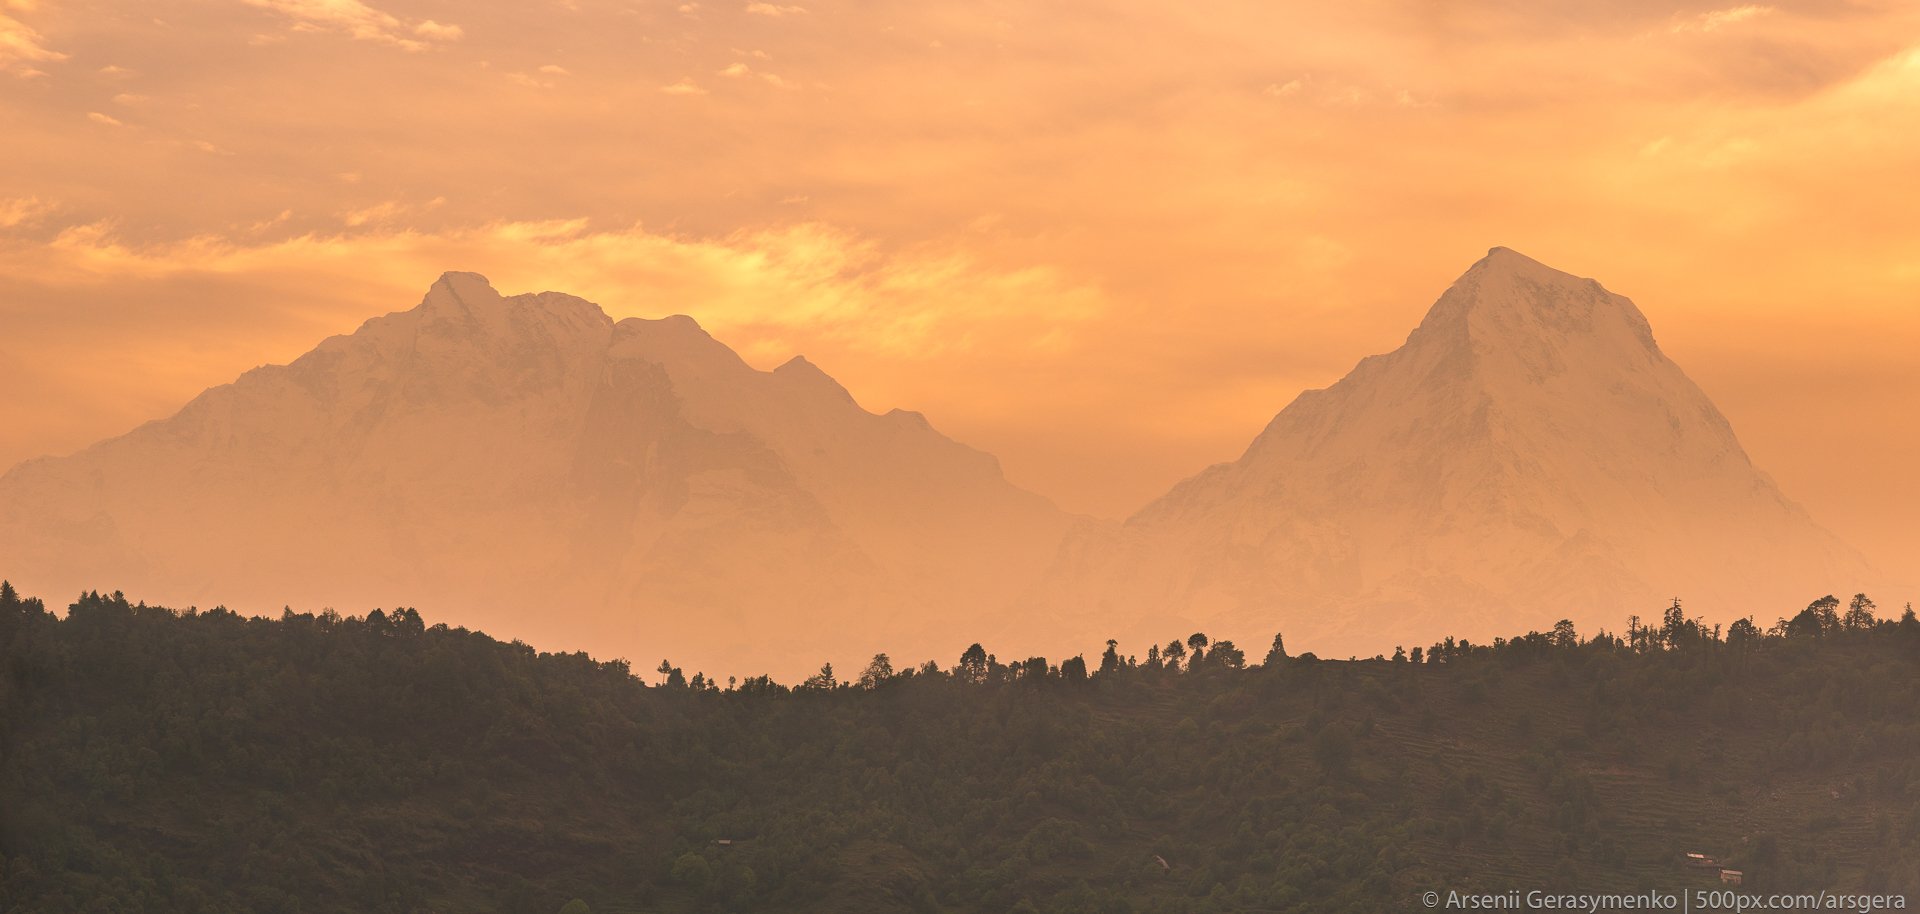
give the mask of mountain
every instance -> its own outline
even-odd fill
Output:
[[[553,292],[503,297],[475,273],[446,273],[414,309],[377,318],[283,366],[264,366],[199,396],[177,414],[66,457],[31,460],[0,477],[0,562],[16,583],[53,595],[119,588],[171,603],[277,612],[283,604],[355,612],[404,604],[503,637],[652,663],[667,655],[691,672],[799,674],[830,657],[847,662],[886,645],[946,657],[980,620],[1040,575],[1070,520],[1044,499],[1006,483],[994,458],[945,438],[916,412],[869,413],[821,369],[799,357],[769,372],[754,369],[686,316],[614,321],[589,301]]]
[[[1673,597],[1719,621],[1754,614],[1762,627],[1829,591],[1848,595],[1874,578],[1862,557],[1817,525],[1753,464],[1724,416],[1657,344],[1646,317],[1626,298],[1504,248],[1494,248],[1447,289],[1399,350],[1366,359],[1330,388],[1305,392],[1276,416],[1237,461],[1212,467],[1180,484],[1113,530],[1087,526],[1068,540],[1048,581],[1030,600],[1067,610],[1066,630],[1095,621],[1136,639],[1198,629],[1263,642],[1279,629],[1295,650],[1368,655],[1393,649],[1392,637],[1491,636],[1543,627],[1560,618],[1618,629],[1630,613],[1655,620]]]

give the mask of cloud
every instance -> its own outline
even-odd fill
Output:
[[[743,62],[735,62],[717,72],[719,75],[734,79],[756,77],[770,85],[781,88],[788,88],[792,86],[787,80],[776,74],[755,71]]]
[[[1296,100],[1329,108],[1354,108],[1378,105],[1403,108],[1422,107],[1432,104],[1404,88],[1375,87],[1312,75],[1305,75],[1280,83],[1269,83],[1260,94],[1272,98]]]
[[[98,112],[88,112],[87,118],[93,122],[99,124],[112,127],[121,127],[125,126],[121,121],[111,116]]]
[[[45,244],[0,243],[0,263],[12,275],[52,286],[104,281],[160,282],[195,275],[243,276],[262,283],[303,283],[350,274],[377,280],[404,301],[446,269],[478,268],[505,288],[568,290],[630,313],[686,309],[711,327],[775,327],[841,337],[862,348],[922,352],[966,347],[1001,332],[1027,346],[1048,346],[1047,334],[1033,334],[1027,317],[1043,307],[1050,325],[1063,329],[1102,311],[1101,293],[1051,267],[994,268],[950,245],[921,245],[893,251],[870,239],[821,223],[802,223],[707,237],[686,237],[634,227],[595,231],[584,218],[491,223],[437,234],[392,228],[347,235],[314,234],[262,244],[212,234],[167,244],[133,245],[120,241],[105,222],[69,227]],[[409,210],[404,203],[387,201],[342,217],[357,228],[384,223]],[[51,208],[31,198],[0,202],[0,224],[34,220]],[[391,307],[392,301],[352,304],[361,309]],[[1007,319],[1016,325],[996,332],[987,325]],[[255,227],[284,223],[290,211]]]
[[[410,25],[394,15],[370,6],[360,0],[242,0],[248,5],[276,12],[292,20],[295,30],[330,30],[344,33],[356,39],[392,45],[410,51],[426,50],[430,41],[451,41],[461,37],[462,31],[459,26],[424,20]]]
[[[0,73],[6,73],[25,78],[41,76],[45,73],[31,65],[40,62],[55,62],[67,59],[67,54],[47,48],[43,43],[43,38],[37,31],[11,16],[0,12]]]
[[[442,24],[432,20],[423,20],[413,27],[414,34],[431,40],[452,41],[458,40],[464,35],[463,30],[459,25]]]
[[[408,207],[397,201],[385,201],[372,206],[350,211],[342,216],[342,220],[347,226],[358,227],[370,224],[388,222],[405,212]]]
[[[1741,23],[1774,12],[1774,7],[1749,4],[1745,5],[1701,13],[1690,19],[1675,23],[1671,30],[1677,33],[1689,31],[1710,32]]]
[[[766,2],[750,2],[745,7],[745,11],[751,14],[773,17],[780,17],[790,15],[803,14],[808,11],[803,7],[795,5],[783,5]]]
[[[669,95],[706,95],[706,90],[695,83],[691,78],[684,77],[672,83],[660,87],[659,92]]]
[[[542,78],[525,72],[516,71],[505,74],[505,78],[514,83],[531,88],[544,89],[555,88],[558,84],[556,80]],[[545,73],[545,67],[540,71]]]
[[[32,224],[54,209],[52,205],[44,202],[37,197],[20,197],[18,198],[0,198],[0,228],[13,228]]]

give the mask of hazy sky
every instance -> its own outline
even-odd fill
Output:
[[[1918,565],[1920,357],[1920,4],[1580,2],[1557,0],[918,3],[581,0],[0,0],[0,466],[119,433],[254,365],[285,361],[373,314],[410,307],[442,270],[478,270],[507,292],[554,288],[596,299],[616,317],[687,312],[763,368],[803,351],[872,408],[918,408],[947,433],[1000,455],[1012,479],[1079,511],[1118,517],[1208,463],[1232,458],[1299,389],[1330,384],[1364,355],[1394,348],[1451,279],[1496,243],[1600,281],[1638,301],[1665,347],[1726,410],[1757,461],[1822,520],[1891,569]]]

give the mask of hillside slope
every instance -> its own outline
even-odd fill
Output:
[[[877,687],[788,690],[759,680],[728,691],[642,685],[622,666],[548,653],[400,618],[246,620],[224,612],[187,617],[110,598],[83,600],[65,620],[0,597],[0,867],[0,910],[497,911],[549,914],[577,896],[598,912],[1365,912],[1415,910],[1424,891],[1717,889],[1717,874],[1681,867],[1683,853],[1706,853],[1747,872],[1747,890],[1920,891],[1920,623],[1793,624],[1784,635],[1722,642],[1688,623],[1636,644],[1533,635],[1488,648],[1443,643],[1420,663],[1279,660],[1248,670],[1217,646],[1181,670],[1117,659],[1088,678],[1066,663],[980,664],[879,680]]]

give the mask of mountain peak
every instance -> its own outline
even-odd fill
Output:
[[[1489,248],[1486,259],[1512,260],[1525,263],[1538,264],[1539,262],[1511,248],[1501,245],[1496,245]]]
[[[432,284],[413,314],[435,333],[465,337],[473,333],[485,338],[516,339],[531,335],[544,338],[604,335],[613,322],[597,304],[565,293],[543,292],[502,296],[483,274],[463,271],[447,271]]]
[[[848,402],[854,402],[852,395],[839,383],[803,355],[795,355],[794,357],[774,369],[772,373],[775,377],[820,389]]]
[[[1415,338],[1434,337],[1473,343],[1475,350],[1557,348],[1576,341],[1612,339],[1639,349],[1655,347],[1649,323],[1630,299],[1607,290],[1599,282],[1559,270],[1509,248],[1496,246],[1464,273],[1438,298],[1415,333]]]
[[[484,275],[472,272],[449,271],[442,274],[430,287],[421,304],[427,307],[471,313],[475,306],[497,303],[503,299]]]
[[[1464,281],[1472,277],[1487,291],[1507,291],[1517,284],[1539,287],[1582,288],[1599,289],[1597,281],[1562,271],[1510,248],[1497,246],[1489,249],[1485,256],[1474,264],[1459,280]]]
[[[489,335],[496,335],[504,331],[508,323],[511,300],[501,295],[484,275],[472,272],[450,271],[442,274],[430,287],[416,311],[431,323],[477,328]]]

